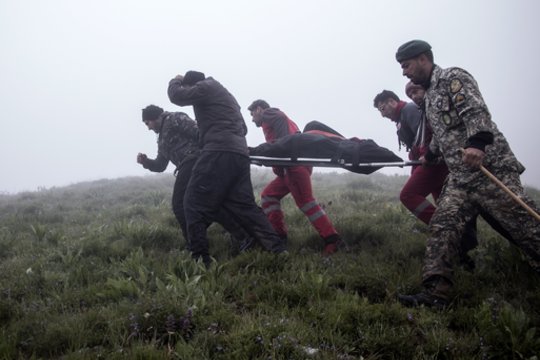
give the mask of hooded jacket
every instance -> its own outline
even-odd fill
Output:
[[[248,155],[248,149],[246,139],[247,127],[241,113],[239,104],[230,92],[211,76],[186,86],[180,79],[172,79],[169,84],[168,95],[171,102],[180,106],[192,105],[199,129],[199,141],[202,151],[225,151]]]

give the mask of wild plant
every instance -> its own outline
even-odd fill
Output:
[[[45,358],[82,359],[168,358],[194,359],[534,359],[540,351],[538,331],[540,323],[540,278],[529,266],[523,254],[493,232],[481,219],[478,224],[480,246],[469,253],[477,265],[473,273],[456,266],[454,293],[450,308],[439,312],[426,308],[405,308],[396,301],[396,293],[420,291],[420,276],[428,228],[399,204],[398,193],[407,177],[376,174],[368,176],[345,173],[313,174],[314,193],[349,247],[329,258],[321,257],[322,241],[289,196],[282,203],[289,230],[288,256],[279,256],[255,249],[235,256],[230,239],[220,226],[212,225],[208,231],[214,261],[209,268],[191,259],[168,203],[174,179],[170,174],[82,183],[66,187],[0,197],[0,359]],[[275,175],[261,168],[252,173],[257,200],[261,188]],[[539,192],[531,188],[530,195],[538,201]]]

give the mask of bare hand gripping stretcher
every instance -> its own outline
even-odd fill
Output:
[[[356,173],[369,174],[383,167],[390,166],[405,166],[418,165],[419,161],[405,161],[386,148],[378,146],[373,140],[363,140],[356,138],[347,139],[334,130],[319,122],[314,121],[307,124],[303,133],[293,134],[283,137],[272,143],[265,143],[250,149],[250,159],[252,164],[263,166],[297,166],[340,167]]]

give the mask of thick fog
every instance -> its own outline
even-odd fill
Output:
[[[230,90],[242,106],[248,129],[248,144],[254,146],[264,141],[262,131],[253,125],[246,107],[255,99],[261,98],[284,111],[302,127],[310,120],[322,121],[348,137],[371,138],[406,159],[406,152],[398,149],[394,125],[373,107],[373,97],[384,89],[392,90],[405,100],[404,87],[406,81],[394,56],[397,46],[411,39],[424,39],[432,45],[436,63],[443,67],[458,66],[466,69],[475,77],[496,123],[527,170],[521,178],[525,184],[540,187],[540,170],[536,156],[540,127],[536,99],[539,82],[540,32],[540,2],[532,0],[500,1],[475,0],[435,1],[334,0],[330,1],[308,0],[149,1],[1,0],[0,6],[0,112],[2,119],[0,149],[3,156],[0,191],[8,193],[67,185],[81,181],[148,174],[135,160],[138,152],[156,155],[156,135],[146,129],[141,120],[141,108],[154,103],[170,111],[183,111],[192,115],[191,108],[179,108],[169,102],[166,93],[168,80],[193,68],[214,77]],[[410,169],[388,168],[382,172],[407,174]],[[166,172],[175,170],[171,164]]]

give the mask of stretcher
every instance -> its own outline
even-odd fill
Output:
[[[331,167],[343,168],[356,173],[369,174],[374,172],[383,167],[400,167],[418,165],[419,161],[405,161],[391,151],[379,145],[371,139],[347,138],[325,125],[316,121],[313,121],[307,124],[303,132],[284,136],[271,143],[264,143],[250,149],[250,160],[252,164],[262,166],[298,166]]]
[[[374,162],[358,163],[348,162],[343,159],[339,159],[307,158],[276,157],[256,156],[250,156],[250,161],[253,165],[269,167],[278,166],[288,167],[293,166],[307,166],[320,167],[343,168],[355,172],[354,169],[369,168],[396,167],[403,167],[419,165],[422,163],[418,160],[408,161],[382,162]]]

